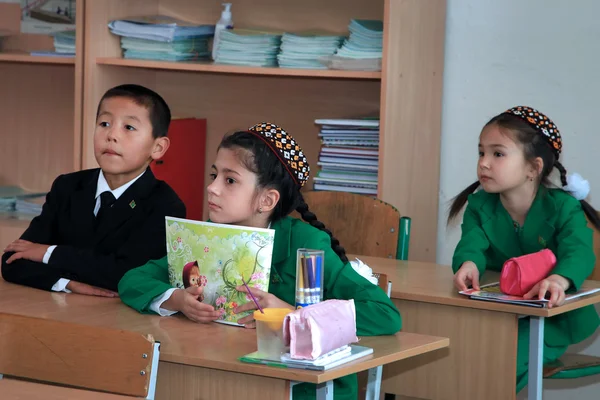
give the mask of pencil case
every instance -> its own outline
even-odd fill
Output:
[[[359,340],[356,335],[356,317],[354,300],[328,300],[294,311],[286,316],[283,325],[283,338],[285,345],[290,347],[290,357],[296,359],[313,360],[331,351]]]
[[[515,296],[522,296],[528,292],[539,282],[548,276],[556,264],[556,258],[553,252],[547,248],[538,252],[518,257],[511,258],[504,263],[501,274],[500,281],[500,288],[503,293]]]

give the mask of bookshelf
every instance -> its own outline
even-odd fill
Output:
[[[10,52],[5,53],[0,53],[0,62],[10,62],[32,64],[45,64],[68,65],[75,65],[75,58],[48,57],[44,56],[32,56],[28,53]]]
[[[1,171],[13,171],[8,178],[40,188],[48,188],[55,176],[73,169],[96,167],[92,139],[98,102],[105,91],[118,84],[137,83],[153,88],[165,98],[175,116],[206,118],[208,123],[205,168],[208,175],[219,142],[224,134],[266,120],[282,125],[301,143],[312,166],[316,171],[320,143],[314,119],[377,116],[381,118],[379,181],[379,197],[413,218],[411,260],[435,261],[438,198],[442,79],[446,0],[236,0],[232,7],[234,23],[238,27],[260,26],[268,29],[295,31],[322,30],[345,33],[352,18],[385,20],[383,72],[283,69],[214,65],[210,63],[180,63],[122,59],[118,38],[109,33],[107,24],[110,20],[139,15],[164,14],[201,23],[216,23],[222,8],[220,3],[206,0],[77,0],[77,57],[72,63],[62,60],[44,61],[13,53],[0,56],[0,81],[11,74],[11,89],[23,88],[21,105],[35,100],[37,112],[33,121],[23,120],[30,114],[24,111],[14,121],[13,131],[30,131],[27,127],[35,126],[34,140],[40,143],[34,147],[34,163],[0,157]],[[10,145],[1,151],[17,154],[24,145],[22,136],[11,133]],[[12,115],[20,108],[13,104],[14,100],[3,96],[2,102],[11,103],[10,110],[0,111]],[[22,77],[35,72],[34,83],[24,83]],[[49,73],[58,75],[51,83],[46,80]],[[33,100],[36,85],[42,95]]]
[[[0,99],[0,120],[2,124],[0,131],[0,185],[17,185],[32,191],[49,190],[54,179],[61,174],[81,169],[81,106],[81,85],[83,69],[82,58],[40,57],[29,56],[29,52],[35,50],[53,50],[52,38],[45,35],[17,34],[3,39],[0,43],[0,85],[2,92]],[[0,3],[0,29],[20,32],[20,3]],[[28,227],[29,221],[0,218],[0,249],[16,238]],[[77,25],[83,35],[82,21]],[[78,0],[81,5],[83,11],[83,0]]]

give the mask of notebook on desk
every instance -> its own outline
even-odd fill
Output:
[[[499,282],[497,282],[479,286],[481,290],[469,289],[458,293],[465,295],[472,299],[479,300],[511,304],[525,306],[541,308],[547,307],[548,299],[524,299],[524,297],[507,295],[501,292]],[[594,288],[590,289],[581,289],[580,291],[566,295],[565,300],[567,302],[576,298],[591,294],[600,291],[600,288]]]
[[[289,353],[282,355],[280,359],[263,358],[259,352],[251,353],[239,358],[241,362],[260,364],[277,367],[286,368],[292,368],[319,371],[324,371],[347,363],[369,355],[373,353],[373,349],[368,347],[356,345],[349,345],[333,351],[314,360],[304,360],[292,359]]]

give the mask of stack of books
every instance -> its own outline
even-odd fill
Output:
[[[208,41],[214,34],[214,25],[201,25],[161,15],[155,16],[146,16],[113,21],[109,22],[109,28],[112,33],[121,37],[121,44],[124,58],[169,61],[197,61],[209,60],[209,48]]]
[[[75,30],[66,31],[58,32],[53,34],[53,42],[55,50],[53,51],[32,51],[30,54],[33,56],[41,56],[64,57],[74,57],[76,49],[76,34]]]
[[[381,70],[381,63],[383,44],[383,22],[378,20],[358,20],[352,19],[349,25],[350,34],[336,54],[330,57],[325,60],[328,67],[334,69],[371,70],[376,71]]]
[[[280,52],[278,56],[279,66],[283,68],[328,69],[318,60],[322,57],[332,56],[340,46],[345,37],[331,34],[299,34],[285,33],[282,38]]]
[[[363,119],[320,119],[315,121],[316,125],[321,125],[320,136],[322,143],[318,164],[320,168],[315,178],[314,190],[340,191],[372,195],[376,196],[378,187],[379,145],[379,120]]]
[[[16,186],[0,186],[0,213],[8,215],[11,217],[17,217],[22,216],[31,218],[40,214],[45,200],[46,192],[30,192]]]
[[[277,57],[281,43],[282,33],[256,30],[250,29],[232,29],[230,30],[223,30],[220,35],[219,45],[216,53],[215,64],[225,64],[260,67],[273,67],[277,66]]]

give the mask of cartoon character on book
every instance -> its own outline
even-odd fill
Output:
[[[183,269],[182,277],[184,288],[188,288],[192,286],[206,286],[207,282],[208,282],[206,277],[201,275],[197,261],[192,261],[187,263],[186,263]],[[198,300],[203,302],[204,296],[202,293],[198,299]]]

